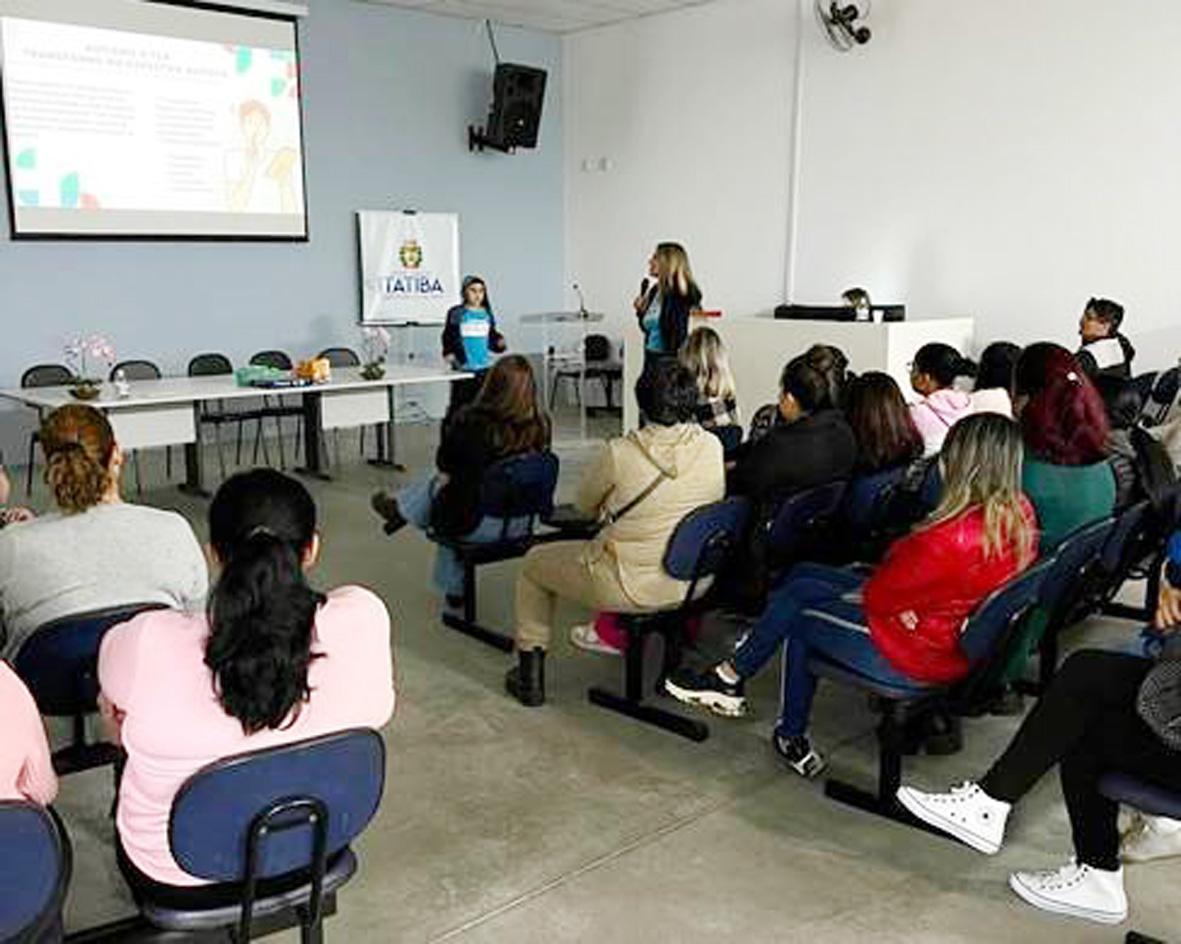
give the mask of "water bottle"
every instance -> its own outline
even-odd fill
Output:
[[[119,398],[127,398],[130,394],[130,385],[124,370],[121,367],[115,374],[113,379],[116,393]]]

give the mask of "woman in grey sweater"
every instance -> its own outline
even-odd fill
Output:
[[[156,603],[179,609],[201,608],[207,589],[207,564],[189,523],[177,513],[122,502],[119,486],[123,457],[105,415],[89,406],[69,405],[57,409],[44,420],[40,435],[46,461],[46,477],[60,511],[33,520],[9,525],[0,532],[0,656],[11,660],[36,629],[58,618],[99,609],[139,603]]]

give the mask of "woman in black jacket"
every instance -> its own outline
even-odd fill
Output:
[[[484,279],[475,275],[468,275],[463,280],[461,293],[462,303],[451,308],[447,313],[441,340],[444,360],[454,369],[470,371],[475,375],[472,379],[459,381],[451,384],[448,415],[474,399],[478,392],[494,355],[503,352],[506,347],[505,339],[498,329]]]
[[[633,303],[640,329],[644,337],[645,367],[656,358],[676,357],[688,334],[688,324],[690,313],[700,308],[702,294],[693,277],[686,250],[679,243],[661,242],[649,260],[649,277],[656,280],[650,283],[649,278],[642,279],[639,294]]]
[[[399,490],[394,496],[380,491],[372,497],[372,507],[386,520],[384,530],[391,535],[408,522],[425,532],[477,542],[499,540],[503,530],[501,520],[481,518],[478,505],[485,470],[500,460],[516,455],[549,450],[551,431],[550,422],[538,398],[534,375],[528,360],[518,354],[500,358],[487,373],[476,399],[452,413],[445,421],[436,459],[437,472]],[[448,548],[437,549],[434,582],[451,607],[463,604],[463,572],[461,563]],[[528,522],[517,522],[508,530],[511,537],[522,533]]]

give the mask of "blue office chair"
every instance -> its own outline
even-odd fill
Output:
[[[737,451],[743,440],[743,431],[741,426],[735,423],[726,425],[707,427],[708,431],[718,438],[722,444],[724,458],[729,459]]]
[[[162,604],[140,603],[88,612],[52,621],[37,629],[18,651],[13,667],[30,690],[42,715],[73,718],[73,737],[71,745],[53,752],[54,770],[61,776],[113,763],[120,752],[115,746],[107,743],[89,744],[86,739],[86,715],[96,712],[98,695],[97,660],[102,638],[109,629],[145,611],[164,608]]]
[[[482,480],[478,510],[480,518],[497,518],[502,524],[500,539],[490,543],[466,541],[460,538],[431,534],[431,540],[454,551],[464,565],[464,614],[444,613],[442,620],[445,625],[505,652],[511,652],[515,643],[512,637],[480,625],[477,621],[477,566],[521,557],[542,538],[534,534],[537,523],[552,515],[560,461],[552,452],[513,456],[495,463],[486,470]]]
[[[664,639],[664,659],[657,690],[663,692],[663,680],[681,664],[686,619],[707,606],[707,594],[698,592],[702,581],[716,576],[746,531],[750,513],[750,504],[745,498],[732,498],[698,508],[681,520],[670,537],[663,559],[663,568],[673,578],[687,583],[685,596],[677,606],[669,610],[645,614],[619,614],[620,622],[628,636],[625,664],[624,692],[622,696],[599,687],[591,687],[587,697],[594,704],[698,742],[708,738],[709,728],[703,722],[645,703],[643,677],[646,642],[649,636],[659,633]]]
[[[1110,516],[1082,526],[1063,539],[1053,551],[1054,562],[1041,585],[1038,604],[1046,613],[1046,623],[1040,639],[1030,639],[1029,644],[1039,647],[1038,681],[1032,685],[1025,683],[1018,686],[1018,690],[1028,694],[1039,694],[1047,688],[1057,668],[1059,655],[1059,637],[1062,632],[1086,616],[1088,611],[1085,604],[1104,581],[1102,562],[1104,549],[1116,528],[1116,519]]]
[[[959,716],[978,712],[981,704],[992,695],[999,670],[1004,666],[1022,620],[1037,601],[1039,590],[1054,560],[1042,560],[992,593],[969,618],[960,637],[960,647],[972,666],[967,677],[953,686],[920,683],[898,684],[877,681],[818,653],[809,658],[809,668],[817,677],[832,680],[864,691],[874,697],[874,706],[882,715],[877,730],[879,769],[876,793],[830,778],[825,785],[825,794],[835,801],[909,825],[927,829],[899,805],[895,795],[901,783],[903,756],[908,745],[907,727],[923,716],[937,713]],[[823,622],[830,618],[825,614],[807,610],[804,615]]]
[[[836,481],[816,486],[790,495],[783,501],[775,515],[766,525],[763,537],[767,552],[767,561],[772,571],[781,572],[798,562],[815,556],[831,546],[832,536],[829,527],[840,509],[848,485],[845,481]]]
[[[72,850],[64,828],[54,811],[26,801],[0,801],[0,892],[0,940],[12,944],[38,944],[62,940],[61,912],[72,869]]]
[[[335,913],[337,891],[355,875],[359,863],[349,845],[364,830],[377,811],[384,790],[385,752],[381,736],[371,729],[354,729],[220,760],[201,769],[187,780],[172,803],[168,837],[173,857],[185,872],[213,883],[233,883],[241,887],[240,904],[196,911],[170,908],[147,899],[141,902],[142,916],[163,930],[190,933],[229,931],[238,942],[298,924],[304,944],[322,941],[322,918]],[[259,895],[261,881],[290,886],[286,891]]]

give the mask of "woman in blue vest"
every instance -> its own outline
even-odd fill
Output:
[[[496,327],[496,322],[484,280],[477,275],[467,275],[462,282],[462,303],[451,308],[447,313],[442,336],[443,357],[454,369],[469,371],[475,374],[475,378],[452,383],[448,414],[473,400],[495,355],[506,350],[506,342]]]

